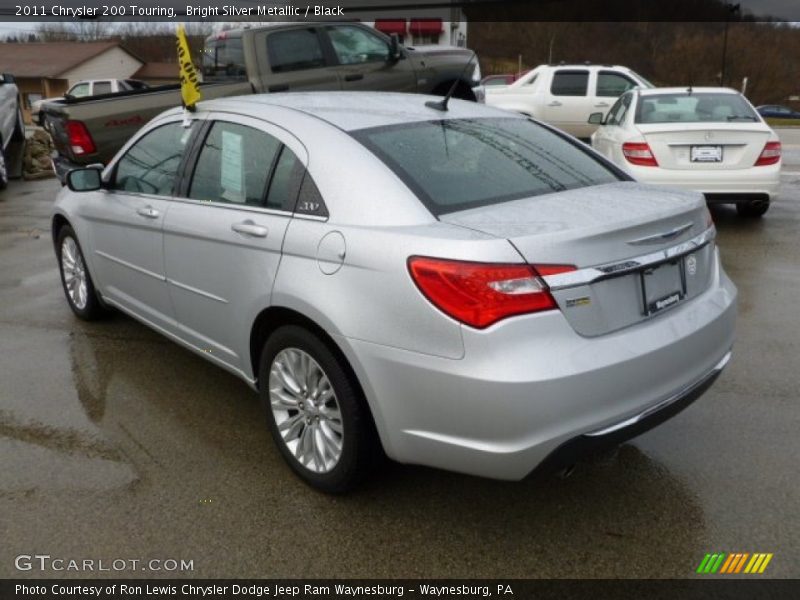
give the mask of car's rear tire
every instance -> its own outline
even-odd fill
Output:
[[[341,493],[351,490],[371,471],[381,453],[371,416],[360,388],[344,362],[318,335],[299,325],[286,325],[277,329],[266,341],[259,364],[260,397],[274,441],[290,468],[310,486],[327,493]]]
[[[770,203],[769,200],[752,200],[750,201],[736,204],[737,211],[740,216],[748,218],[758,218],[764,215],[769,208]]]
[[[90,321],[98,319],[105,315],[106,311],[100,302],[98,297],[75,232],[69,225],[63,225],[59,231],[56,241],[56,250],[63,289],[69,305],[74,314],[83,320]]]

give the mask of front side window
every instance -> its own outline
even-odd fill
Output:
[[[74,86],[68,93],[70,95],[77,98],[82,97],[88,96],[90,93],[90,83],[82,83]]]
[[[192,128],[186,128],[177,122],[161,126],[146,134],[130,147],[116,165],[113,188],[122,191],[168,196],[173,194],[178,171],[186,145],[191,135]]]
[[[551,94],[557,96],[586,96],[588,87],[589,71],[574,71],[560,70],[554,74],[551,86]]]
[[[598,74],[597,87],[597,91],[596,95],[599,97],[618,97],[636,85],[631,79],[619,74],[611,72],[601,72]]]
[[[271,33],[267,38],[267,42],[270,64],[273,72],[287,72],[324,67],[326,63],[321,45],[316,30],[312,29],[296,29]]]
[[[266,133],[250,127],[229,122],[217,121],[213,125],[204,142],[196,165],[189,193],[190,198],[209,201],[262,206],[264,201],[267,183],[282,144],[277,139]]]
[[[352,132],[353,136],[368,148],[396,173],[435,215],[560,191],[619,181],[620,176],[565,138],[531,121],[517,118],[488,118],[484,119],[451,119],[373,128]]]
[[[359,27],[343,25],[327,27],[327,30],[340,64],[358,64],[372,62],[387,62],[390,55],[390,49],[386,42],[376,35]]]
[[[619,98],[609,112],[606,122],[606,125],[621,125],[625,117],[631,101],[631,95],[626,95]]]
[[[747,102],[739,94],[727,93],[693,93],[685,92],[681,93],[647,95],[640,98],[635,117],[635,122],[643,124],[658,123],[738,122],[747,121],[757,122],[760,120]]]

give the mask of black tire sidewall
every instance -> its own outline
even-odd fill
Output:
[[[56,241],[56,253],[58,261],[59,273],[64,293],[69,306],[75,315],[84,320],[90,321],[98,318],[103,315],[103,310],[97,298],[94,285],[79,241],[73,229],[68,225],[63,225],[59,231]],[[68,236],[74,240],[83,262],[87,280],[87,301],[86,306],[82,309],[78,308],[73,302],[67,290],[62,264],[62,252],[63,242]]]
[[[358,387],[339,359],[319,337],[303,327],[296,325],[287,325],[279,328],[268,339],[263,350],[259,367],[260,399],[274,442],[289,465],[298,476],[314,488],[327,493],[343,493],[353,488],[370,470],[372,456],[375,450],[371,424],[371,417],[366,409]],[[343,437],[342,454],[336,466],[329,473],[316,473],[300,464],[283,440],[275,421],[271,408],[269,394],[269,375],[272,362],[277,354],[287,348],[296,348],[309,354],[322,368],[334,389],[342,418]]]

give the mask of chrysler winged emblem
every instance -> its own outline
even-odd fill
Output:
[[[663,243],[677,237],[691,228],[694,223],[688,222],[690,223],[683,224],[671,230],[640,238],[628,241],[627,243],[631,245],[642,245]]]

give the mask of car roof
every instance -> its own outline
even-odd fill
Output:
[[[263,117],[269,114],[268,107],[279,107],[300,112],[328,123],[344,131],[353,131],[361,129],[435,120],[475,118],[512,118],[527,119],[524,116],[474,102],[452,99],[446,112],[427,107],[425,102],[440,101],[441,97],[416,94],[384,92],[295,92],[251,95],[211,100],[198,105],[205,110],[245,110],[253,117]]]
[[[639,88],[638,92],[641,96],[665,94],[687,94],[691,88],[691,93],[709,93],[732,94],[739,94],[738,91],[730,88],[722,87],[693,87],[685,86],[683,87],[672,87],[650,88]]]

